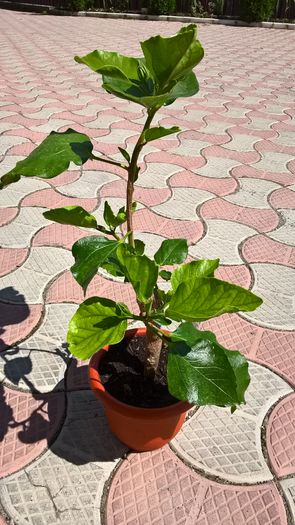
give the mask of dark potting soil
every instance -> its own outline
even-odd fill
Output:
[[[129,339],[124,338],[120,343],[111,346],[101,361],[99,368],[101,380],[106,390],[114,397],[120,401],[137,407],[152,408],[158,408],[174,404],[179,401],[169,393],[166,380],[167,360],[167,350],[164,346],[162,350],[157,374],[154,380],[149,379],[144,377],[144,370],[145,348],[146,341],[145,337],[134,336],[133,338]]]

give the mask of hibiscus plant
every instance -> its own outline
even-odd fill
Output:
[[[97,296],[89,298],[80,305],[69,323],[67,340],[71,354],[79,358],[87,359],[103,346],[120,342],[124,337],[129,321],[141,321],[147,327],[145,374],[152,379],[156,373],[163,342],[168,346],[167,381],[169,392],[177,398],[198,405],[236,406],[244,401],[244,393],[250,381],[246,359],[239,352],[225,349],[211,332],[200,330],[194,325],[225,313],[255,310],[263,301],[248,290],[236,285],[220,280],[214,276],[220,260],[194,260],[185,263],[188,253],[188,245],[186,239],[172,239],[164,240],[152,259],[145,254],[145,244],[140,240],[134,239],[133,220],[136,205],[133,201],[134,186],[140,174],[139,156],[146,143],[180,131],[178,127],[165,128],[151,125],[154,116],[160,107],[173,103],[178,97],[190,97],[198,92],[199,86],[193,69],[203,58],[203,49],[198,39],[196,25],[188,25],[171,37],[155,36],[141,43],[143,58],[128,57],[117,53],[97,50],[83,57],[75,57],[76,62],[86,65],[102,77],[102,86],[107,92],[141,105],[146,109],[146,121],[132,152],[119,148],[123,162],[95,155],[93,145],[87,135],[69,129],[63,133],[53,132],[24,160],[19,161],[14,168],[0,179],[2,188],[24,177],[53,178],[68,169],[71,162],[80,165],[91,159],[117,165],[127,172],[126,204],[116,214],[106,201],[103,216],[105,224],[98,224],[96,218],[80,206],[72,206],[46,211],[43,215],[52,221],[94,230],[94,234],[80,239],[73,245],[72,252],[75,261],[71,269],[74,278],[85,291],[98,270],[102,269],[132,285],[140,309],[134,314],[125,304]],[[179,323],[177,330],[169,332],[169,326],[173,320]]]

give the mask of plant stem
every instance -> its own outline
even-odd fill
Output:
[[[146,340],[146,354],[145,359],[144,374],[146,378],[154,379],[158,369],[159,363],[162,347],[162,340],[154,331],[147,327]]]
[[[127,224],[127,229],[130,234],[128,238],[129,244],[134,247],[133,222],[132,219],[132,205],[134,189],[134,182],[136,181],[139,168],[138,168],[137,164],[140,153],[145,144],[144,137],[144,132],[149,128],[157,109],[153,109],[155,110],[148,111],[148,115],[142,131],[134,148],[131,159],[128,169],[128,178],[127,185],[126,202]]]

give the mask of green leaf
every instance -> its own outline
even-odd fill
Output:
[[[199,89],[199,85],[198,81],[194,72],[191,72],[177,82],[172,88],[169,93],[165,102],[165,105],[168,105],[174,102],[178,98],[191,97],[198,93]]]
[[[128,163],[129,162],[130,162],[131,159],[129,154],[127,150],[120,147],[118,147],[118,148],[122,155]]]
[[[169,326],[172,322],[172,321],[164,316],[159,315],[154,317],[153,316],[153,321],[158,324],[162,326]]]
[[[89,283],[96,273],[99,267],[105,263],[112,254],[114,254],[119,244],[117,240],[111,240],[97,236],[89,236],[78,240],[72,247],[72,253],[75,259],[75,263],[71,268],[72,273],[77,282],[80,284],[85,291]]]
[[[144,303],[148,302],[152,295],[155,286],[157,281],[158,273],[158,269],[155,263],[146,256],[145,255],[137,256],[130,255],[125,258],[124,262],[127,273],[128,280],[130,281],[140,302]]]
[[[128,309],[126,305],[104,298],[92,297],[81,304],[76,312],[70,321],[68,330],[67,339],[69,346],[69,351],[75,356],[82,359],[88,359],[97,351],[106,345],[115,344],[119,342],[123,339],[127,326],[127,315]],[[134,316],[130,313],[128,317],[132,318]]]
[[[196,329],[191,325],[190,331],[186,323],[187,340],[173,342],[169,343],[167,376],[169,392],[174,396],[184,401],[188,401],[193,404],[202,405],[232,406],[244,402],[244,394],[249,384],[248,364],[246,360],[239,352],[227,350],[218,343],[214,334],[210,332],[203,332]]]
[[[254,311],[263,301],[251,292],[236,285],[232,284],[213,278],[196,278],[180,283],[172,297],[165,314],[175,320],[202,321],[227,313],[242,311]]]
[[[135,246],[135,251],[136,255],[143,255],[145,248],[145,243],[142,241],[138,239],[137,238],[134,242]]]
[[[146,65],[159,87],[163,89],[173,85],[191,72],[194,67],[201,61],[204,55],[203,49],[200,43],[197,39],[197,25],[191,25],[186,27],[182,31],[171,37],[167,37],[155,36],[141,43],[142,48],[146,62]]]
[[[173,272],[171,278],[171,282],[173,290],[176,290],[179,285],[183,282],[187,281],[191,281],[193,279],[201,277],[214,277],[214,271],[218,268],[219,264],[219,259],[214,260],[206,260],[192,261],[177,268]]]
[[[188,252],[188,247],[186,239],[169,239],[163,241],[160,247],[156,253],[155,252],[154,258],[155,262],[159,265],[169,265],[182,263],[186,259]]]
[[[64,132],[51,132],[49,136],[25,159],[18,162],[14,168],[0,179],[0,189],[10,184],[19,180],[21,176],[30,177],[35,176],[48,179],[55,177],[68,169],[71,162],[79,166],[83,164],[91,157],[93,146],[87,135],[75,131],[70,128]]]
[[[147,129],[143,134],[143,138],[146,143],[151,141],[156,140],[162,137],[179,132],[180,131],[181,131],[179,127],[175,126],[171,128],[157,127]]]
[[[139,76],[138,69],[141,63],[140,59],[125,56],[120,54],[121,53],[100,50],[96,50],[82,57],[76,56],[74,58],[76,62],[84,64],[94,71],[107,76],[110,78],[127,80],[132,79],[139,80]]]
[[[169,281],[171,279],[172,273],[172,272],[165,270],[161,270],[159,273],[159,274],[165,281]]]
[[[126,212],[124,207],[120,208],[120,209],[117,215],[115,215],[107,201],[106,200],[104,207],[104,212],[103,214],[104,220],[111,230],[115,230],[119,225],[123,224],[126,220]]]
[[[87,212],[85,209],[79,206],[67,206],[62,208],[57,208],[49,210],[43,213],[43,215],[45,218],[61,224],[65,224],[79,226],[87,228],[97,228],[97,222],[95,217]]]
[[[124,272],[128,280],[132,285],[140,302],[144,303],[148,302],[152,295],[157,281],[158,273],[158,266],[150,259],[144,255],[134,255],[129,253],[130,249],[125,245],[121,244],[117,250],[117,255],[120,263],[124,269]]]
[[[196,37],[196,26],[190,25],[173,37],[169,38],[155,37],[141,43],[145,58],[128,57],[117,53],[97,50],[83,57],[74,57],[77,62],[85,64],[93,70],[102,75],[103,84],[102,85],[105,90],[121,98],[135,102],[150,109],[158,109],[165,104],[171,104],[177,97],[185,97],[194,95],[199,89],[198,83],[192,69],[203,58],[203,49]]]

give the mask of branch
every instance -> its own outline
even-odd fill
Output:
[[[125,165],[119,162],[103,158],[99,157],[98,157],[92,153],[91,156],[91,160],[95,160],[109,164],[117,166],[128,171],[128,166]]]

